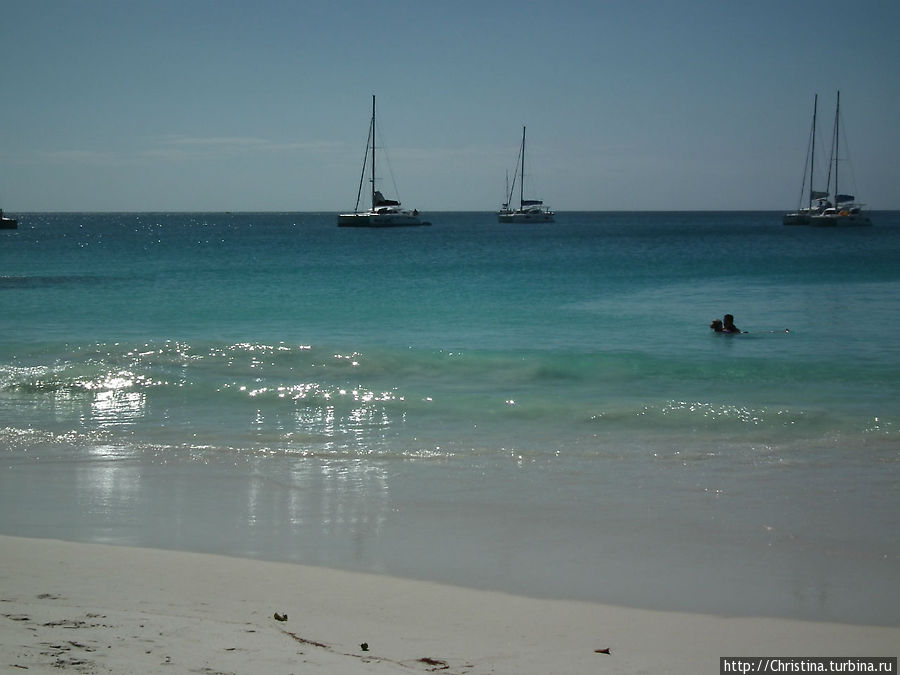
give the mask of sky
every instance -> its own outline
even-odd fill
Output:
[[[492,211],[499,207],[527,125],[526,197],[541,198],[554,210],[791,210],[799,204],[815,95],[819,94],[818,155],[827,157],[837,90],[841,90],[842,136],[847,142],[847,161],[841,163],[842,193],[851,190],[872,209],[900,209],[900,3],[895,0],[241,0],[0,0],[0,206],[8,212],[83,211],[342,211],[354,208],[363,162],[373,94],[377,96],[379,184],[384,193],[422,211]]]

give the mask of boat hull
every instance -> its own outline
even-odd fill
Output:
[[[809,214],[799,213],[788,213],[783,216],[783,225],[809,225],[811,222],[811,217]]]
[[[432,223],[423,221],[416,215],[404,213],[391,213],[387,214],[377,213],[353,213],[349,214],[339,214],[338,219],[338,227],[368,227],[372,228],[385,227],[397,227],[428,226]]]
[[[528,212],[524,213],[515,212],[511,213],[498,213],[498,223],[528,223],[551,222],[555,222],[554,213],[540,212]]]
[[[17,226],[17,221],[18,220],[4,217],[0,221],[0,229],[17,229],[18,225]]]
[[[858,213],[854,214],[838,214],[818,215],[810,217],[810,224],[814,226],[823,227],[860,227],[871,226],[872,222],[870,218],[863,214]]]

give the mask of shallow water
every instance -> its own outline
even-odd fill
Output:
[[[897,624],[900,581],[897,412],[900,408],[899,213],[875,214],[875,227],[854,230],[782,227],[777,213],[560,214],[552,226],[498,225],[490,214],[433,214],[433,227],[379,231],[337,229],[333,214],[31,214],[2,239],[0,391],[0,533],[187,549],[365,570],[531,594],[671,609]],[[714,335],[706,325],[728,311],[747,335]]]

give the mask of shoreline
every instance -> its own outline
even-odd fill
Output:
[[[586,602],[536,599],[432,583],[300,565],[175,551],[0,536],[0,668],[42,673],[68,669],[78,672],[143,673],[199,672],[380,674],[430,672],[479,675],[483,673],[683,673],[716,672],[721,656],[894,656],[900,640],[900,627],[864,626],[760,617],[737,617],[645,610]]]

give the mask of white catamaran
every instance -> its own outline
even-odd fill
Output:
[[[432,224],[421,220],[418,210],[412,210],[402,209],[399,201],[385,198],[381,192],[376,189],[375,170],[376,165],[375,152],[376,147],[375,140],[375,96],[372,95],[372,112],[366,150],[354,213],[344,213],[338,215],[338,226],[345,227],[381,227],[422,226]],[[360,211],[359,209],[369,153],[371,153],[370,165],[371,199],[371,206],[368,210]]]
[[[840,194],[838,179],[839,155],[840,149],[839,140],[840,118],[840,94],[838,90],[837,98],[829,174],[826,185],[831,186],[831,175],[832,169],[834,174],[834,204],[824,202],[822,211],[809,215],[810,224],[816,226],[872,226],[872,220],[862,212],[862,204],[856,202],[854,194]]]
[[[522,141],[519,156],[519,165],[514,175],[512,187],[505,196],[506,201],[498,212],[498,222],[503,223],[548,222],[554,222],[554,213],[543,205],[542,200],[524,198],[525,152],[525,133],[526,129],[523,125]],[[511,208],[510,205],[517,178],[520,186],[520,201],[519,208]]]

